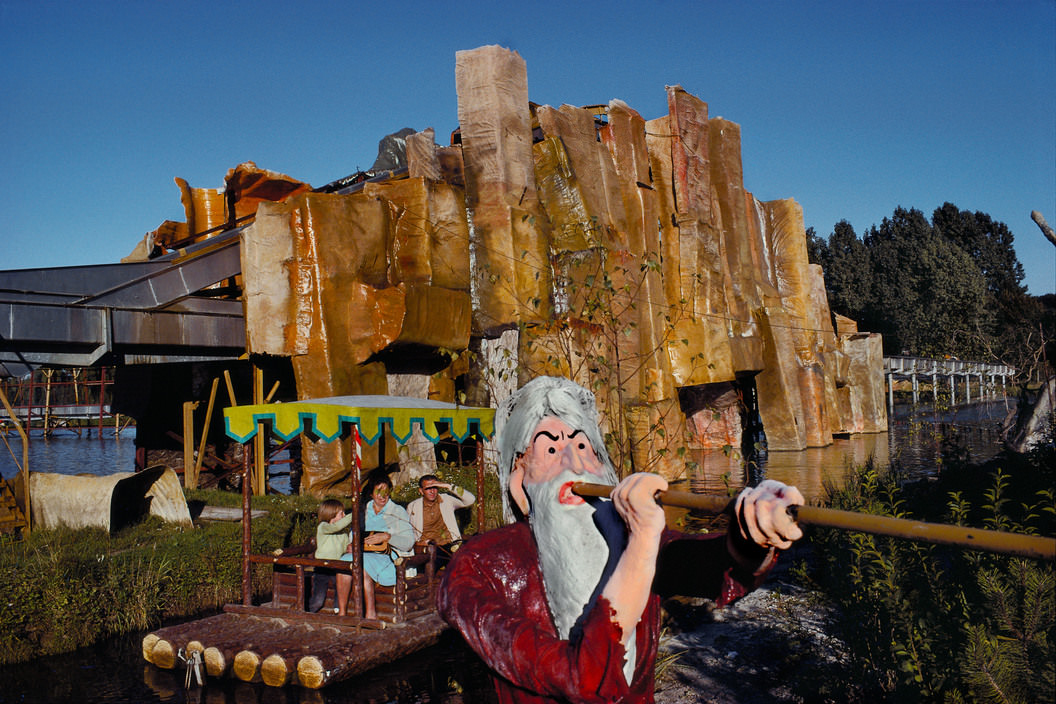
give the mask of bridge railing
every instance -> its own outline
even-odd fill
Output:
[[[997,395],[997,380],[1000,379],[1001,395],[1005,395],[1006,380],[1015,375],[1016,369],[1008,365],[950,358],[938,359],[907,356],[884,357],[884,372],[888,386],[888,405],[893,408],[895,378],[910,378],[913,403],[919,402],[919,378],[924,377],[930,381],[933,399],[937,402],[939,393],[938,377],[948,380],[949,400],[952,406],[958,402],[957,379],[963,379],[962,398],[964,402],[972,402],[972,378],[976,379],[977,398]]]
[[[104,424],[119,426],[119,418],[112,413],[111,406],[113,371],[107,368],[100,368],[96,370],[66,370],[50,369],[38,370],[23,379],[6,379],[2,381],[4,392],[10,400],[13,412],[25,428],[43,429],[46,436],[59,427],[74,427],[73,421],[95,421],[83,427],[97,426],[101,433]],[[5,408],[0,408],[0,426],[5,430],[12,422]]]
[[[951,358],[938,359],[907,356],[893,356],[884,358],[884,373],[908,376],[915,374],[922,375],[949,375],[953,374],[960,375],[970,374],[976,376],[982,375],[993,377],[1012,377],[1016,372],[1015,368],[1008,365]]]

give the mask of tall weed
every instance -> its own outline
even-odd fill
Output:
[[[1054,628],[1054,566],[1050,563],[833,530],[817,530],[814,535],[817,559],[812,578],[840,606],[843,636],[862,667],[891,701],[983,701],[1032,702],[1054,701],[1056,666],[1056,632]],[[1053,536],[1053,457],[1047,457],[1038,464],[1007,458],[984,467],[946,467],[940,481],[901,486],[895,476],[866,465],[842,489],[830,492],[830,505],[840,509]]]

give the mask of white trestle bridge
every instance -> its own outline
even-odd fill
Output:
[[[933,402],[938,402],[941,386],[948,386],[950,406],[998,396],[998,380],[1000,380],[1000,397],[1006,396],[1006,380],[1015,375],[1016,369],[1007,365],[952,359],[935,359],[905,356],[884,357],[884,371],[887,382],[889,408],[894,406],[894,385],[897,379],[909,379],[911,383],[913,404],[919,403],[921,379],[930,382]],[[977,391],[974,400],[972,394],[973,383]],[[958,388],[962,389],[959,396]]]

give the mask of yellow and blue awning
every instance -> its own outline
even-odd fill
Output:
[[[261,423],[269,425],[272,433],[285,441],[303,432],[328,443],[337,439],[353,425],[358,426],[360,436],[369,444],[376,442],[386,424],[390,432],[399,443],[408,442],[416,424],[430,441],[437,442],[442,433],[435,428],[437,423],[447,424],[446,432],[461,442],[475,431],[488,438],[494,434],[494,409],[462,406],[428,399],[395,396],[361,395],[313,399],[287,403],[264,404],[229,407],[224,410],[226,435],[243,444],[255,436]]]

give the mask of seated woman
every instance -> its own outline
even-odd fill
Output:
[[[391,500],[392,484],[386,476],[375,481],[371,490],[371,500],[366,504],[364,529],[365,533],[363,559],[365,618],[377,618],[374,590],[375,583],[385,586],[395,585],[396,574],[391,551],[402,557],[413,554],[414,536],[409,517],[405,509]],[[383,545],[387,540],[390,550],[383,552],[369,552],[370,547]],[[346,553],[345,559],[352,559]]]

